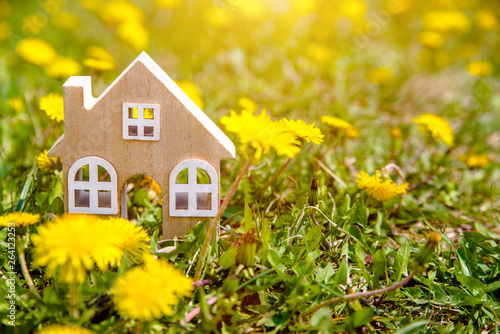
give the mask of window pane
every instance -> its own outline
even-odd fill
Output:
[[[144,119],[154,119],[154,109],[152,108],[144,108]]]
[[[111,179],[109,174],[107,170],[103,167],[99,165],[98,166],[98,180],[101,182],[111,182]]]
[[[132,108],[128,108],[129,112],[129,114],[128,118],[131,119],[137,119],[138,115],[138,111],[136,107]]]
[[[210,184],[211,182],[210,178],[207,172],[201,168],[197,168],[197,183],[200,184]]]
[[[187,184],[188,182],[188,168],[186,168],[180,172],[177,176],[175,183],[178,184]]]
[[[211,210],[211,193],[197,193],[197,210]]]
[[[137,130],[137,126],[129,126],[128,129],[128,135],[131,136],[137,136],[138,134]]]
[[[89,180],[89,165],[85,165],[81,167],[75,175],[75,181],[83,181],[88,182]]]
[[[175,199],[175,209],[178,210],[188,210],[188,193],[186,192],[180,192],[175,194],[176,198]]]
[[[75,207],[84,207],[89,208],[90,206],[89,191],[87,190],[75,190]]]
[[[152,126],[144,126],[144,136],[147,137],[153,137],[154,135],[154,127]]]

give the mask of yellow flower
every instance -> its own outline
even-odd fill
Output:
[[[126,0],[111,0],[107,1],[100,5],[100,8],[95,8],[99,11],[101,19],[105,24],[112,26],[116,26],[124,22],[144,22],[144,14],[139,7]]]
[[[145,26],[141,23],[136,21],[126,21],[117,26],[117,34],[120,39],[131,46],[138,51],[146,49],[149,43],[149,33]]]
[[[158,7],[163,8],[170,9],[174,9],[180,7],[182,4],[182,0],[156,0]]]
[[[136,267],[129,270],[122,276],[117,278],[110,289],[117,311],[123,316],[141,321],[151,321],[156,318],[160,318],[164,315],[173,315],[173,308],[178,302],[180,297],[189,297],[193,291],[192,280],[184,275],[167,262],[162,260],[155,260],[152,256],[145,257],[145,263],[144,267]]]
[[[467,31],[470,27],[470,22],[466,14],[460,11],[432,11],[423,15],[422,20],[423,24],[426,29],[433,30],[445,33],[458,32],[463,32]]]
[[[392,138],[402,138],[403,134],[402,136],[402,131],[398,128],[393,128],[390,130],[390,134]]]
[[[439,116],[433,114],[427,113],[422,114],[418,117],[413,119],[413,122],[420,125],[420,131],[423,132],[428,131],[434,139],[442,142],[449,146],[453,145],[454,137],[453,130],[447,121],[443,118]]]
[[[20,41],[16,46],[16,51],[22,58],[28,62],[32,63],[39,66],[44,66],[48,65],[55,60],[57,55],[55,51],[51,45],[44,41],[40,39],[36,38],[27,38]]]
[[[358,179],[356,183],[358,187],[365,190],[369,196],[375,199],[375,200],[383,202],[391,200],[397,196],[402,195],[406,193],[406,188],[410,185],[406,183],[400,185],[396,185],[392,180],[387,177],[379,177],[380,171],[376,171],[374,175],[370,176],[364,171],[363,171],[356,176]]]
[[[9,99],[8,100],[8,105],[16,111],[18,112],[24,109],[24,103],[21,97],[16,96]]]
[[[479,28],[486,31],[494,31],[498,29],[499,25],[498,19],[497,18],[495,14],[490,10],[482,9],[484,10],[477,10],[475,14],[475,21]]]
[[[99,218],[91,215],[74,215],[64,215],[64,216],[39,227],[38,234],[33,235],[35,266],[47,266],[47,274],[52,277],[56,275],[63,281],[67,283],[80,283],[84,281],[86,272],[93,269],[96,263],[101,270],[106,270],[109,265],[113,266],[118,264],[123,256],[123,250],[116,246],[115,238],[106,226],[104,226]]]
[[[489,62],[483,61],[473,61],[475,62],[468,63],[466,68],[470,75],[475,76],[486,76],[491,74],[493,70],[492,66]]]
[[[265,109],[258,115],[253,115],[251,111],[243,110],[239,115],[233,110],[231,110],[230,116],[225,116],[221,118],[220,122],[225,126],[227,131],[232,132],[237,134],[242,144],[242,148],[243,154],[247,157],[249,156],[248,152],[252,152],[254,162],[258,162],[261,158],[263,154],[267,154],[272,147],[276,151],[278,155],[285,155],[291,158],[300,152],[299,141],[296,140],[294,135],[288,132],[284,132],[282,128],[278,122],[273,122],[270,116],[266,115]]]
[[[351,0],[347,1],[339,2],[340,6],[340,12],[345,16],[353,19],[360,18],[364,17],[366,13],[367,9],[367,6],[364,0]]]
[[[238,100],[238,106],[242,109],[246,110],[252,113],[256,111],[257,110],[257,106],[255,102],[251,98],[245,97],[240,97]]]
[[[367,79],[369,82],[381,84],[385,84],[392,80],[393,76],[391,70],[386,67],[381,67],[370,70],[367,74]]]
[[[84,59],[83,64],[87,67],[99,71],[104,71],[113,69],[115,66],[115,60],[111,54],[105,49],[101,47],[97,46],[90,46],[87,50],[87,54],[88,58]]]
[[[54,26],[61,29],[72,30],[76,29],[80,26],[81,22],[79,17],[76,14],[68,12],[59,12],[58,14],[54,15],[52,19]]]
[[[312,142],[316,144],[319,144],[324,141],[324,136],[319,128],[315,127],[315,123],[308,124],[301,120],[297,120],[281,119],[280,122],[284,130],[293,134],[296,138],[302,142],[304,141],[308,142]]]
[[[321,118],[321,122],[332,127],[337,131],[344,133],[346,137],[351,138],[357,138],[359,137],[359,133],[357,129],[355,128],[349,123],[341,119],[336,117],[326,116],[322,116]]]
[[[194,103],[201,109],[205,108],[204,107],[203,99],[200,91],[194,82],[193,82],[189,80],[175,80],[175,82]]]
[[[40,109],[44,111],[49,117],[57,122],[61,122],[64,121],[64,107],[63,98],[60,94],[50,93],[46,96],[42,96],[40,99]]]
[[[433,48],[441,48],[444,43],[444,38],[440,33],[432,31],[423,31],[418,34],[418,39],[420,43],[421,44],[428,47]]]
[[[123,218],[111,218],[109,219],[102,219],[100,222],[103,228],[108,228],[109,237],[111,238],[110,242],[124,253],[126,250],[129,261],[135,264],[140,262],[144,254],[151,254],[151,249],[148,243],[150,240],[146,232],[141,226],[137,226],[133,223]]]
[[[34,214],[23,212],[14,212],[0,217],[0,226],[4,226],[8,227],[10,223],[14,223],[16,228],[17,227],[24,227],[29,226],[35,224],[40,221],[40,215],[38,214]]]
[[[11,32],[11,27],[9,23],[7,22],[0,22],[0,41],[2,41],[6,39],[10,36]]]
[[[73,59],[69,57],[62,57],[57,59],[45,69],[48,76],[59,78],[65,78],[71,76],[80,74],[81,70],[81,66]]]
[[[37,164],[40,169],[50,172],[61,169],[62,165],[62,162],[60,158],[56,157],[47,157],[48,150],[45,150],[45,151],[39,154],[36,159]]]
[[[83,328],[73,325],[65,325],[55,324],[57,325],[52,325],[45,327],[35,333],[38,334],[92,334],[96,332]]]
[[[104,5],[104,4],[103,0],[80,0],[80,2],[82,5],[82,6],[91,11],[97,11],[103,7]]]
[[[489,166],[491,162],[490,157],[486,154],[482,154],[478,155],[471,155],[466,159],[466,163],[469,168],[485,168]]]

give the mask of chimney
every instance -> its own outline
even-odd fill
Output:
[[[92,96],[91,85],[91,76],[72,76],[63,84],[63,93],[64,103],[65,119],[67,119],[66,114],[72,110],[79,109],[86,109],[88,110],[92,108],[94,104],[96,99]]]

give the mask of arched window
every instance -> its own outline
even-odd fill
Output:
[[[68,212],[73,213],[106,214],[112,215],[118,213],[117,200],[117,178],[116,173],[112,165],[104,159],[93,156],[82,158],[76,161],[71,167],[68,174]]]
[[[218,209],[218,179],[217,174],[213,167],[204,161],[196,159],[189,159],[181,162],[175,166],[170,175],[169,184],[169,212],[171,217],[214,217]]]

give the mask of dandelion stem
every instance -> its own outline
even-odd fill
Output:
[[[78,294],[77,287],[78,287],[76,283],[71,283],[70,286],[70,299],[72,316],[74,319],[78,319],[79,318],[78,305]]]
[[[141,321],[137,321],[137,322],[134,333],[136,334],[140,334],[142,331],[143,323]]]
[[[415,274],[414,272],[410,272],[410,274],[404,279],[388,287],[382,289],[364,292],[345,295],[341,297],[337,297],[330,299],[308,309],[299,316],[299,321],[302,321],[304,317],[308,315],[317,311],[322,308],[343,300],[349,299],[349,300],[361,298],[378,295],[379,294],[383,294],[401,287],[407,283],[412,279]]]
[[[224,200],[221,205],[215,218],[211,222],[208,228],[207,234],[202,246],[195,273],[194,281],[199,281],[201,277],[202,272],[205,262],[207,254],[209,244],[214,234],[217,225],[224,212],[227,207],[239,184],[244,175],[245,175],[250,167],[252,162],[251,160],[247,160],[238,176],[231,186]]]
[[[126,325],[130,320],[131,319],[124,319],[115,326],[113,328],[109,329],[108,330],[103,333],[105,334],[109,334],[114,333],[119,329]]]
[[[36,289],[28,269],[26,260],[25,258],[23,246],[21,245],[18,249],[19,258],[22,271],[23,275],[28,286],[30,290],[33,294],[38,300],[42,300],[41,297]]]
[[[263,192],[276,180],[279,175],[283,173],[283,172],[290,162],[291,162],[292,158],[287,158],[287,159],[280,169],[279,168],[278,172],[273,175],[273,177],[266,182],[257,193],[256,195],[259,195]]]

